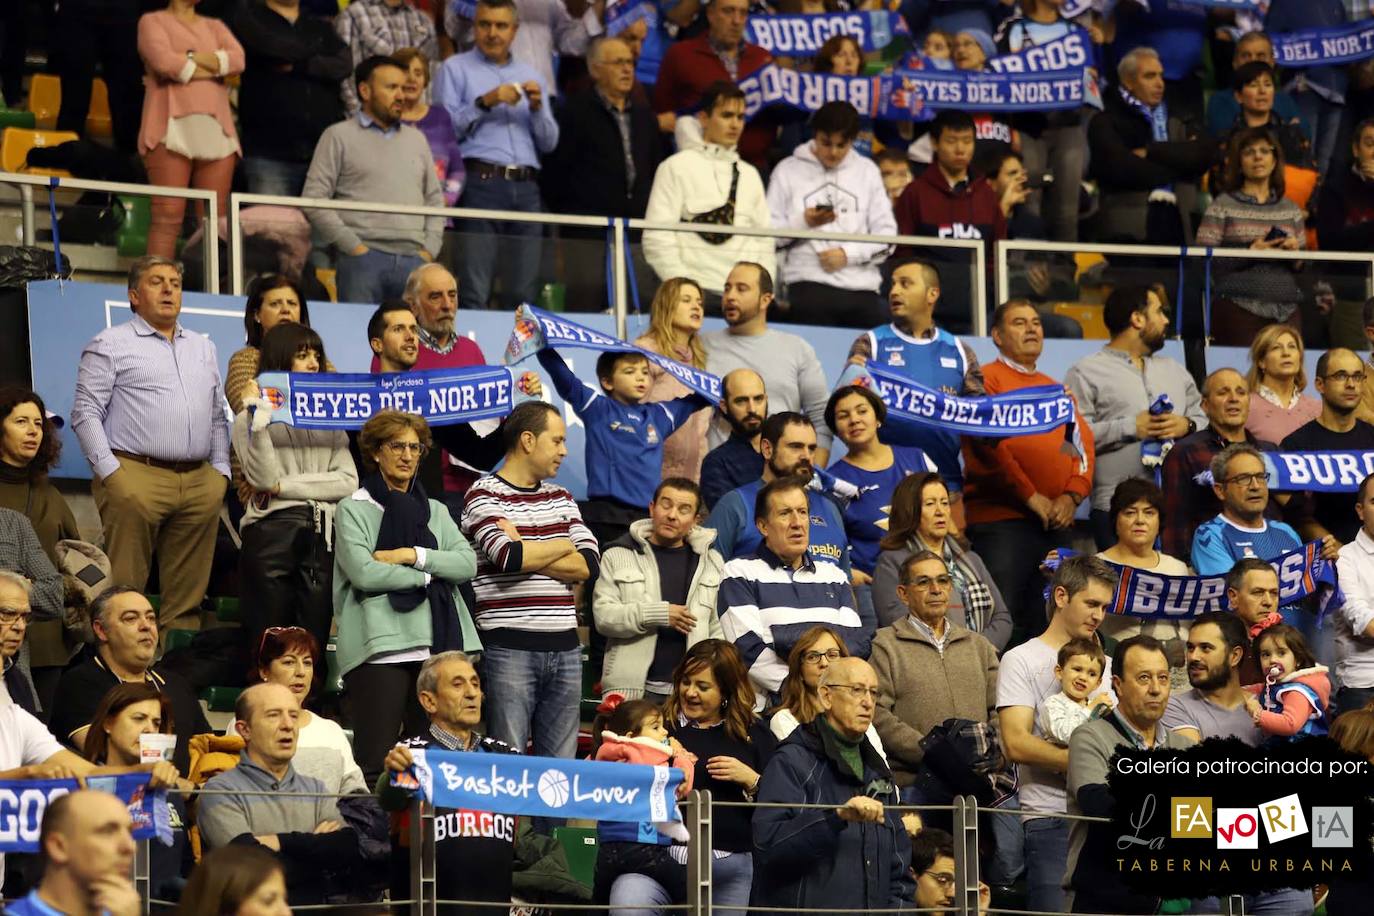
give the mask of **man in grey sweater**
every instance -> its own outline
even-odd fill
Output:
[[[326,903],[325,894],[338,883],[329,876],[346,875],[360,867],[358,836],[345,825],[335,798],[319,795],[312,797],[301,793],[326,793],[322,781],[298,774],[292,765],[297,746],[299,705],[292,691],[280,684],[265,683],[251,686],[240,695],[235,708],[235,728],[246,744],[237,766],[207,781],[196,820],[207,848],[212,849],[234,842],[256,843],[275,852],[283,863],[290,899],[298,905]]]
[[[752,262],[738,262],[727,276],[722,297],[722,311],[728,328],[701,335],[707,355],[707,371],[721,377],[740,368],[752,369],[763,378],[771,413],[791,411],[807,414],[815,426],[819,443],[812,464],[823,468],[827,466],[831,436],[824,421],[825,410],[830,391],[824,372],[812,346],[800,336],[769,329],[766,312],[773,301],[773,279],[767,268]],[[722,417],[718,416],[709,433],[709,446],[714,449],[729,438],[730,429]]]
[[[354,73],[362,106],[357,115],[326,128],[317,144],[302,193],[307,198],[351,200],[393,205],[442,207],[443,199],[428,141],[419,130],[401,121],[404,68],[390,57],[374,56],[363,61]],[[409,273],[422,263],[432,261],[442,243],[444,219],[387,213],[314,209],[306,211],[320,242],[335,249],[339,301],[371,303],[402,296]]]

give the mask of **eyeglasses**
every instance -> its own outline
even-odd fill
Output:
[[[1252,158],[1273,156],[1276,150],[1271,146],[1253,146],[1247,148],[1242,151],[1242,156]]]
[[[837,649],[832,649],[824,652],[816,651],[808,651],[804,653],[802,657],[805,662],[810,664],[814,664],[824,658],[830,661],[835,661],[841,657],[841,652]]]
[[[26,627],[31,620],[33,612],[17,608],[5,607],[0,607],[0,625],[11,626],[21,623]]]
[[[953,578],[949,575],[942,575],[935,577],[919,577],[904,583],[910,587],[923,591],[929,590],[933,585],[937,585],[943,590],[949,589],[953,583]]]
[[[1323,377],[1326,380],[1334,381],[1338,384],[1344,384],[1351,383],[1362,384],[1366,378],[1366,373],[1362,371],[1350,372],[1341,371],[1329,374]]]
[[[1262,482],[1266,484],[1270,482],[1271,476],[1268,472],[1259,472],[1261,473],[1240,474],[1224,479],[1223,483],[1227,485],[1236,484],[1243,487],[1248,487],[1255,483]]]
[[[264,629],[260,638],[258,649],[258,657],[261,657],[266,640],[269,635],[276,636],[283,636],[287,634],[299,634],[305,636],[309,636],[308,631],[304,628],[296,626],[283,627],[277,626],[272,626]]]
[[[385,443],[385,448],[394,456],[399,457],[408,454],[412,454],[422,457],[428,452],[428,447],[422,443],[416,442],[406,442],[393,441]]]
[[[859,701],[866,697],[876,701],[879,695],[877,687],[871,688],[860,685],[842,684],[827,684],[826,687],[833,690],[843,689],[854,701]]]
[[[921,875],[928,877],[937,883],[941,889],[949,889],[953,887],[956,881],[956,875],[945,872],[935,872],[927,870]]]

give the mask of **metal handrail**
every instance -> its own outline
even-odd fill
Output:
[[[625,336],[628,295],[624,257],[626,232],[643,230],[700,233],[703,227],[694,223],[662,223],[636,219],[413,205],[398,205],[374,202],[235,193],[231,195],[228,216],[230,244],[230,284],[233,294],[242,295],[244,289],[241,235],[241,211],[244,206],[259,205],[282,206],[305,210],[315,209],[457,219],[475,219],[610,230],[616,250],[612,300],[618,334]],[[987,276],[981,266],[986,262],[984,241],[976,239],[950,239],[905,235],[882,236],[858,233],[826,232],[806,229],[712,225],[710,231],[722,234],[758,237],[957,249],[971,252],[973,280],[973,322],[976,334],[986,334]]]
[[[205,228],[206,243],[202,246],[208,293],[219,293],[219,259],[218,244],[209,244],[209,236],[218,239],[218,199],[216,193],[210,190],[50,176],[5,172],[0,172],[0,184],[18,185],[21,201],[21,221],[24,246],[35,245],[36,225],[32,188],[37,187],[48,188],[52,191],[66,189],[154,197],[171,197],[206,203]]]
[[[1218,259],[1245,259],[1275,261],[1362,262],[1369,266],[1366,295],[1374,295],[1374,253],[1319,250],[1305,251],[1198,246],[1170,246],[1118,243],[1075,243],[1017,239],[1000,241],[996,246],[996,290],[999,303],[1009,299],[1010,274],[1008,260],[1010,253],[1016,251],[1075,254],[1084,253],[1138,257]]]

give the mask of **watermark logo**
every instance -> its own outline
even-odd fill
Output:
[[[1308,834],[1307,824],[1298,795],[1294,793],[1260,805],[1260,812],[1268,843],[1273,844]]]

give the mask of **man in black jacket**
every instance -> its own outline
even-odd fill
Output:
[[[240,90],[240,131],[248,189],[251,193],[299,196],[317,143],[323,131],[344,116],[338,85],[353,76],[351,53],[329,20],[304,14],[299,0],[266,0],[265,4],[247,3],[240,6],[229,25],[244,48],[246,63]]]
[[[559,144],[546,161],[542,190],[552,212],[631,218],[643,218],[653,180],[663,153],[657,118],[642,87],[634,81],[635,57],[629,45],[618,37],[598,39],[588,51],[587,62],[594,85],[568,96],[559,114]],[[577,243],[588,257],[567,257],[570,306],[600,311],[606,307],[604,258],[605,232],[599,229],[587,233],[563,230],[564,239],[596,239],[595,248],[587,242]],[[652,283],[652,274],[645,261],[637,260],[634,274]]]
[[[166,6],[153,0],[64,0],[57,7],[53,22],[50,57],[61,81],[61,103],[56,125],[58,130],[85,134],[96,61],[100,62],[101,74],[106,84],[115,146],[122,153],[136,154],[144,94],[142,81],[144,70],[137,48],[137,21],[142,14]],[[20,0],[10,0],[6,5],[19,4]]]
[[[1118,67],[1119,84],[1104,92],[1104,110],[1093,117],[1088,130],[1091,170],[1102,191],[1096,233],[1098,240],[1181,244],[1192,239],[1192,225],[1186,215],[1193,211],[1197,192],[1195,181],[1210,167],[1213,151],[1209,143],[1199,138],[1195,129],[1170,116],[1164,98],[1165,83],[1160,58],[1155,50],[1141,46],[1124,55]]]

